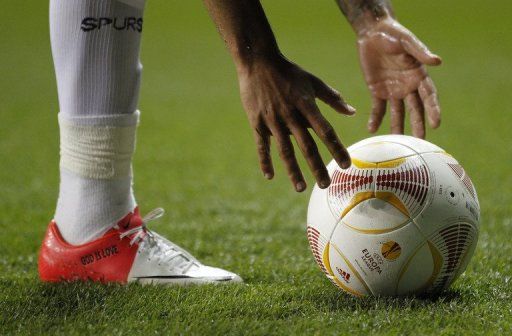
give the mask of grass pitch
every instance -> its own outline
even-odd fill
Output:
[[[38,282],[36,270],[37,252],[47,224],[53,213],[58,188],[58,157],[57,98],[49,45],[46,1],[4,2],[0,30],[0,228],[0,334],[249,334],[325,334],[342,335],[395,334],[438,335],[485,334],[504,335],[512,333],[511,206],[512,119],[509,102],[512,89],[511,40],[505,27],[512,7],[509,1],[394,1],[399,19],[444,58],[443,67],[429,70],[439,89],[443,111],[443,127],[428,133],[428,139],[446,149],[464,165],[477,187],[482,209],[480,241],[467,271],[444,296],[427,299],[356,299],[346,296],[329,283],[314,264],[305,236],[305,221],[308,193],[294,194],[280,163],[276,164],[276,179],[266,183],[259,171],[251,133],[238,99],[236,77],[231,61],[199,1],[149,1],[145,23],[142,57],[145,67],[141,101],[142,118],[135,161],[135,190],[143,212],[162,205],[169,213],[150,227],[190,249],[201,261],[236,271],[247,283],[235,286],[172,288],[83,284],[46,285]],[[321,106],[347,145],[368,136],[364,128],[369,110],[369,97],[358,67],[354,36],[332,1],[282,1],[263,1],[284,54],[338,88],[358,111],[357,117],[344,118]]]

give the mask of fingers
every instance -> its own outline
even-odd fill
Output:
[[[405,109],[403,100],[399,99],[390,99],[391,115],[391,134],[404,134],[404,125]]]
[[[418,92],[413,92],[406,97],[406,102],[410,115],[410,121],[411,129],[413,136],[424,139],[425,137],[424,111],[424,107]]]
[[[311,74],[311,82],[316,96],[335,110],[340,113],[348,115],[352,115],[356,112],[355,108],[345,102],[339,93],[339,92],[334,89],[326,84],[322,80]]]
[[[439,127],[441,120],[441,112],[439,103],[437,95],[437,91],[433,82],[430,77],[427,76],[420,84],[418,90],[420,96],[423,102],[427,115],[430,126],[435,129],[435,128]]]
[[[276,140],[277,145],[280,157],[284,163],[289,177],[294,187],[297,192],[303,192],[306,188],[306,184],[303,176],[295,156],[294,149],[286,128],[278,121],[276,121],[269,126],[272,133]]]
[[[425,44],[424,44],[415,36],[411,32],[403,36],[401,40],[402,45],[406,51],[414,57],[420,62],[427,65],[436,66],[441,64],[442,60],[439,56],[432,53]]]
[[[299,104],[300,111],[309,123],[315,132],[325,145],[339,166],[344,169],[350,167],[351,163],[350,156],[338,137],[334,129],[323,116],[315,103],[309,101],[305,101]]]
[[[367,127],[369,131],[369,132],[374,133],[377,131],[381,124],[386,110],[386,101],[378,98],[373,97],[372,108],[372,109],[368,123]]]
[[[324,163],[318,151],[318,148],[314,140],[310,134],[309,134],[308,130],[297,123],[293,122],[291,126],[291,131],[295,138],[299,147],[303,154],[320,188],[325,188],[329,186],[330,182],[330,178],[328,172]]]
[[[274,175],[274,171],[271,157],[270,152],[270,135],[266,127],[262,128],[258,129],[254,129],[253,133],[257,148],[257,149],[261,171],[263,172],[265,178],[272,179]]]

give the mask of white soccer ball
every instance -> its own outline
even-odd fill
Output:
[[[352,166],[344,171],[333,160],[327,167],[333,183],[325,190],[315,185],[308,208],[307,235],[315,260],[328,278],[341,289],[356,296],[373,295],[385,296],[430,293],[436,293],[448,288],[465,269],[474,251],[478,238],[480,210],[476,191],[468,175],[455,159],[440,148],[424,140],[402,135],[388,135],[369,138],[348,147],[352,160]]]

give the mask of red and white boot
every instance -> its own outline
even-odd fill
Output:
[[[129,214],[103,236],[98,239],[82,245],[69,245],[61,236],[55,222],[50,222],[39,255],[39,274],[42,281],[51,282],[86,280],[108,283],[113,282],[123,283],[134,282],[154,284],[195,284],[241,282],[241,278],[237,275],[228,271],[203,265],[185,250],[159,235],[147,229],[146,223],[162,216],[164,211],[159,208],[154,210],[142,219],[137,208]]]

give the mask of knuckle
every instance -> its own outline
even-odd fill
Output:
[[[331,96],[335,99],[340,100],[342,99],[340,92],[339,92],[335,89],[331,87],[328,87],[328,91]]]
[[[436,100],[436,93],[432,91],[428,91],[426,95],[426,100],[433,102],[437,101]]]
[[[314,169],[313,171],[314,177],[315,175],[318,179],[325,180],[327,176],[328,179],[328,176],[326,168],[323,165],[322,167]]]
[[[290,146],[283,146],[280,151],[281,157],[285,160],[290,160],[294,158],[294,151],[292,147]]]
[[[290,110],[292,109],[283,109],[281,113],[281,118],[284,123],[288,125],[291,124],[293,124],[295,119],[294,118],[294,113]]]
[[[317,170],[312,171],[313,175],[319,186],[319,187],[323,189],[327,187],[329,183],[330,180],[328,174],[319,169],[315,169]]]
[[[317,146],[311,143],[310,143],[303,145],[303,147],[304,155],[308,158],[314,158],[317,156],[318,152]]]
[[[314,103],[315,99],[313,95],[309,93],[304,93],[306,94],[301,95],[299,100],[297,101],[303,106],[309,106]]]
[[[262,118],[264,121],[272,123],[276,121],[277,119],[276,110],[273,106],[269,106],[265,108],[264,108],[261,113]]]
[[[288,177],[294,185],[298,183],[301,180],[300,175],[300,174],[294,171],[295,172],[290,172],[288,173]]]
[[[424,85],[420,85],[418,88],[418,92],[419,92],[421,96],[427,96],[428,94],[426,87]]]
[[[261,161],[260,164],[260,168],[263,173],[272,173],[272,167],[270,163],[271,162],[265,161]]]
[[[417,128],[423,127],[424,123],[423,120],[414,120],[412,123],[412,127]]]
[[[264,118],[267,123],[272,125],[276,125],[278,123],[278,119],[277,115],[273,112],[269,113],[264,117]]]
[[[298,100],[298,105],[300,109],[301,113],[305,114],[314,115],[317,109],[314,96],[310,95],[303,95],[299,101]]]
[[[258,143],[257,146],[257,150],[260,155],[265,156],[269,154],[269,150],[268,146],[267,146],[263,143]]]
[[[420,86],[418,89],[420,93],[427,97],[433,96],[437,93],[435,88],[433,86],[429,85],[420,85]]]
[[[329,139],[331,141],[336,138],[336,134],[334,129],[331,125],[327,124],[322,127],[321,128],[318,135],[323,138]]]
[[[371,114],[375,116],[383,116],[385,112],[385,107],[384,109],[382,105],[373,105],[371,109]]]
[[[262,125],[256,125],[258,126],[254,127],[254,131],[260,138],[263,137],[264,134],[263,129],[261,126]]]

